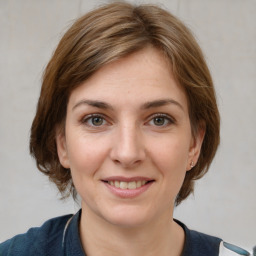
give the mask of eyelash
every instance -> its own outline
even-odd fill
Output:
[[[156,113],[158,114],[155,114],[151,116],[150,115],[150,120],[147,122],[150,123],[152,121],[156,120],[156,118],[164,118],[165,124],[163,125],[158,125],[154,124],[154,126],[159,127],[166,127],[171,124],[175,124],[176,123],[175,119],[166,114],[160,113]],[[167,120],[167,124],[166,122]]]
[[[106,119],[105,115],[99,114],[91,114],[89,115],[88,115],[83,118],[82,117],[81,123],[85,124],[86,126],[94,128],[95,127],[100,127],[105,126],[108,122]],[[164,123],[163,125],[159,125],[153,124],[153,126],[158,127],[166,127],[171,124],[175,124],[176,123],[175,119],[166,114],[160,113],[156,113],[149,117],[148,122],[147,120],[146,124],[151,124],[149,123],[153,121],[157,118],[164,118]],[[89,124],[89,120],[90,121],[92,122],[93,118],[98,118],[102,119],[102,120],[104,124],[97,125]],[[166,122],[167,120],[167,124]]]
[[[101,127],[102,125],[96,126],[98,125],[89,124],[89,123],[90,119],[92,122],[93,118],[98,118],[102,119],[104,123],[106,123],[107,123],[106,118],[104,115],[100,114],[91,114],[86,116],[80,121],[84,124],[90,127]],[[106,124],[104,124],[102,124],[104,125]]]

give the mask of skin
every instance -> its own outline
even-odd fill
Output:
[[[171,66],[160,52],[152,47],[147,47],[142,50],[126,57],[106,65],[72,92],[68,104],[65,130],[65,134],[57,133],[57,146],[60,162],[66,168],[70,168],[74,184],[82,200],[82,214],[80,226],[80,232],[82,244],[88,255],[181,255],[185,237],[183,229],[172,220],[175,198],[182,185],[186,172],[190,170],[192,161],[196,164],[205,132],[200,130],[196,136],[192,136],[188,110],[188,105],[185,93],[175,80],[171,71]],[[147,190],[134,197],[124,198],[114,194],[104,181],[113,176],[129,178],[140,177],[148,178],[152,181]]]

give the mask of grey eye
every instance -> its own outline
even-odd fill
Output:
[[[99,128],[103,126],[106,126],[108,123],[106,119],[103,115],[97,114],[90,114],[92,115],[88,115],[81,120],[82,123],[88,127],[94,128],[99,127]]]
[[[95,126],[100,126],[104,123],[104,119],[101,117],[92,117],[91,120],[92,125]]]
[[[165,119],[167,118],[163,117],[156,117],[153,119],[154,125],[158,126],[162,126],[166,124],[166,122],[167,122],[169,121]]]

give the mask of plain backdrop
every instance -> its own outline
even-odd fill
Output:
[[[251,249],[256,243],[256,117],[256,0],[163,0],[161,1],[132,1],[138,3],[157,3],[182,19],[194,33],[204,52],[215,82],[221,115],[221,145],[209,172],[202,180],[198,181],[194,195],[176,209],[174,216],[184,222],[188,227],[220,237],[229,242]],[[1,166],[0,177],[0,242],[18,233],[24,232],[30,227],[40,225],[49,218],[78,211],[79,206],[70,199],[62,202],[56,189],[36,168],[34,161],[30,156],[28,151],[30,127],[34,115],[40,88],[41,75],[61,36],[77,17],[107,1],[67,0],[0,0],[0,162]]]

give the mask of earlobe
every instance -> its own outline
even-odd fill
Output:
[[[187,167],[187,171],[191,170],[196,164],[200,155],[201,149],[205,134],[205,125],[203,125],[201,124],[198,129],[197,132],[193,138],[192,138],[190,147],[188,160]]]
[[[70,168],[68,155],[65,136],[62,132],[57,132],[56,137],[56,141],[57,151],[59,159],[59,160],[61,164],[64,168],[68,169]]]

